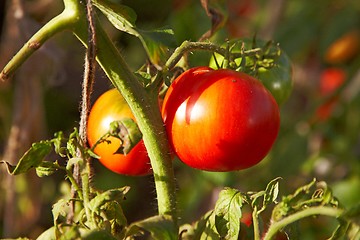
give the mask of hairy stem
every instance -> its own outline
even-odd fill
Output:
[[[259,218],[258,211],[256,206],[255,205],[252,213],[253,224],[254,232],[254,240],[260,240],[260,235]]]
[[[158,211],[160,215],[171,215],[176,224],[176,209],[175,180],[166,133],[163,124],[157,100],[157,91],[149,92],[145,89],[132,72],[119,52],[103,30],[100,24],[96,25],[97,43],[97,61],[109,78],[114,86],[119,90],[131,109],[136,119],[143,136],[144,143],[147,149],[154,175],[158,204]],[[84,21],[80,21],[74,29],[75,34],[86,47],[87,34]]]
[[[195,42],[185,41],[177,48],[176,48],[174,52],[169,58],[165,64],[165,69],[169,70],[173,68],[179,61],[184,54],[188,52],[196,50],[200,50],[214,52],[218,53],[224,56],[231,54],[232,58],[236,59],[237,58],[245,56],[251,56],[255,54],[259,53],[263,50],[260,48],[256,48],[244,51],[239,53],[240,52],[234,53],[229,53],[228,49],[219,46],[210,42]]]
[[[96,25],[97,49],[97,61],[113,84],[121,93],[127,102],[133,113],[136,119],[143,136],[144,143],[147,149],[154,175],[158,204],[158,211],[160,215],[170,215],[177,228],[175,179],[169,147],[165,130],[158,105],[157,94],[157,89],[146,90],[134,75],[117,49],[103,30],[98,21]],[[0,74],[0,79],[6,79],[35,51],[51,37],[57,33],[65,29],[72,30],[84,45],[88,46],[88,36],[86,16],[83,6],[78,0],[64,0],[65,4],[65,10],[60,14],[51,20],[42,28],[25,44],[8,64]]]

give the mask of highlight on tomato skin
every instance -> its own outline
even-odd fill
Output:
[[[257,164],[267,155],[275,141],[278,134],[280,123],[280,116],[278,106],[274,98],[260,81],[246,74],[227,69],[214,70],[208,67],[199,67],[190,69],[179,76],[169,88],[165,96],[162,110],[162,114],[171,146],[181,161],[191,167],[202,170],[221,172],[234,171],[248,168]]]
[[[97,144],[94,151],[100,157],[99,161],[107,168],[115,173],[132,176],[141,176],[149,174],[152,172],[149,158],[144,144],[142,140],[136,145],[133,148],[127,155],[116,153],[121,144],[121,140],[114,137],[109,137],[104,141]],[[109,131],[110,123],[114,121],[119,120],[122,118],[131,118],[135,121],[135,118],[126,102],[117,89],[111,89],[104,93],[97,99],[92,108],[89,115],[87,127],[87,136],[90,147],[93,147],[100,138]]]

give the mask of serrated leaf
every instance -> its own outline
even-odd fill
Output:
[[[263,206],[266,206],[272,203],[275,203],[279,193],[279,182],[281,179],[281,177],[278,177],[269,182],[265,190],[264,200],[263,202]]]
[[[36,167],[36,173],[39,177],[43,177],[52,175],[54,172],[58,170],[58,166],[57,162],[55,162],[43,161],[40,165]]]
[[[127,225],[127,220],[119,203],[114,201],[112,201],[105,204],[104,208],[104,212],[105,218],[110,224],[110,228],[113,235],[115,236],[119,239],[123,239],[124,237],[125,231],[124,233],[125,228]]]
[[[222,238],[227,239],[234,239],[234,240],[238,239],[240,228],[240,221],[242,214],[241,209],[243,200],[241,195],[239,191],[235,189],[226,188],[220,192],[219,197],[215,205],[214,213],[215,215],[215,224],[217,231]]]
[[[110,2],[106,0],[92,0],[93,4],[102,12],[115,27],[121,31],[123,31],[133,35],[137,35],[136,30],[134,33],[133,27],[135,26],[135,22],[137,17],[135,12],[130,8],[126,6],[121,4],[117,4]]]
[[[112,23],[114,27],[121,31],[128,33],[139,38],[151,62],[156,66],[163,64],[167,58],[169,54],[169,47],[175,47],[176,43],[172,29],[160,29],[152,31],[146,31],[138,29],[135,25],[136,15],[133,10],[123,5],[116,4],[112,4],[104,0],[94,0],[94,4],[108,19]]]
[[[137,233],[142,229],[148,231],[151,235],[151,239],[162,240],[162,239],[173,240],[177,240],[178,238],[177,234],[177,230],[171,217],[172,216],[164,215],[157,215],[159,216],[154,216],[141,221],[136,222],[130,225],[129,227],[126,235],[127,237]]]
[[[36,143],[32,144],[31,148],[23,155],[19,161],[16,166],[12,166],[12,165],[5,161],[1,161],[1,162],[6,164],[9,174],[14,175],[25,173],[30,169],[33,168],[38,167],[42,162],[46,156],[50,153],[52,149],[52,145],[50,141],[43,141]]]
[[[120,202],[120,201],[125,199],[126,192],[127,193],[130,189],[131,188],[127,186],[117,189],[111,189],[99,194],[90,201],[89,206],[88,206],[93,213],[98,213],[103,205],[108,202],[113,201],[115,201]]]
[[[70,208],[69,203],[69,202],[64,199],[61,199],[54,204],[53,203],[52,211],[54,223],[54,226],[57,226],[57,222],[60,216],[66,216]]]
[[[122,143],[118,150],[117,149],[116,153],[124,154],[125,155],[129,153],[133,147],[137,145],[137,144],[142,138],[142,134],[136,123],[133,119],[129,118],[124,118],[120,120],[110,123],[110,135],[112,136],[120,139]]]
[[[184,240],[194,240],[209,239],[216,240],[221,238],[217,232],[215,225],[215,215],[213,210],[210,210],[200,218],[197,222],[192,225],[185,225],[181,226],[181,239]]]

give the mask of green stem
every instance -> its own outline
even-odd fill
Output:
[[[90,193],[89,182],[89,170],[88,168],[84,168],[82,173],[81,175],[82,181],[83,199],[83,203],[85,211],[87,221],[87,225],[91,228],[96,227],[93,220],[89,207],[89,201],[90,203],[89,197]],[[86,165],[88,165],[87,163]]]
[[[273,222],[270,226],[263,240],[269,240],[273,238],[276,234],[279,231],[285,227],[290,224],[306,217],[317,215],[321,215],[338,218],[343,212],[343,210],[337,208],[321,206],[316,206],[318,207],[310,207],[301,211],[300,211],[288,216],[277,222]]]
[[[196,42],[184,41],[179,47],[175,49],[174,53],[170,56],[168,60],[165,64],[165,70],[169,70],[173,68],[179,61],[183,55],[187,52],[196,50],[200,50],[214,52],[218,53],[224,56],[226,56],[230,52],[227,49],[219,46],[210,42]],[[241,57],[247,56],[251,56],[259,53],[263,50],[260,48],[254,48],[256,49],[252,49],[244,51],[240,53],[230,53],[233,60],[234,59]]]
[[[259,221],[259,217],[258,213],[257,208],[255,205],[252,213],[253,224],[254,232],[254,240],[260,240],[260,232]]]
[[[171,156],[166,134],[157,101],[157,91],[147,91],[132,72],[119,52],[103,30],[100,24],[97,22],[97,61],[113,84],[121,93],[127,102],[133,113],[136,119],[143,136],[144,143],[147,149],[154,175],[158,204],[158,211],[160,215],[171,215],[176,225],[176,206],[175,183],[175,178],[173,170]],[[75,34],[86,47],[87,35],[85,18],[83,16],[74,29]]]
[[[102,68],[113,84],[121,93],[127,102],[133,112],[143,136],[144,143],[147,149],[154,175],[158,204],[158,211],[160,215],[170,215],[173,219],[175,225],[177,228],[175,179],[169,147],[165,130],[159,108],[158,109],[157,91],[154,89],[148,91],[144,88],[130,69],[112,42],[103,30],[100,24],[97,21],[97,60]],[[72,30],[75,34],[82,42],[86,47],[88,36],[87,25],[85,13],[83,7],[78,0],[64,0],[65,6],[65,10],[59,15],[51,20],[32,37],[19,51],[7,65],[1,73],[0,78],[6,79],[35,51],[47,40],[54,35],[62,30],[67,29]],[[81,191],[77,189],[80,197]],[[73,185],[73,179],[69,178]]]
[[[80,199],[83,199],[83,196],[82,191],[80,187],[75,179],[71,170],[64,168],[61,167],[61,169],[65,170],[66,172],[66,174],[71,184],[74,188],[76,192],[77,192]],[[58,167],[60,168],[60,166]]]
[[[69,28],[72,24],[78,20],[78,10],[79,4],[72,0],[64,0],[65,7],[64,11],[44,25],[41,29],[32,36],[28,41],[17,53],[8,63],[0,73],[0,80],[6,80],[13,75],[14,72],[25,62],[28,57],[42,46],[46,41],[57,33],[65,29]]]
[[[174,53],[170,56],[165,65],[166,69],[172,69],[179,61],[183,55],[187,52],[195,50],[203,50],[208,51],[217,52],[223,55],[225,54],[226,49],[219,47],[219,46],[209,42],[196,42],[184,41],[179,47],[175,49]]]

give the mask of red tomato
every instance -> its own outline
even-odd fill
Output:
[[[321,74],[320,78],[319,87],[320,95],[324,97],[334,93],[345,81],[346,79],[346,74],[344,70],[340,68],[329,68],[324,70]],[[330,99],[318,108],[316,112],[316,115],[319,120],[324,121],[328,119],[332,113],[333,110],[336,105],[338,100],[336,96],[334,96],[334,97]]]
[[[111,142],[102,142],[97,145],[94,150],[95,153],[100,156],[100,161],[104,166],[113,171],[120,174],[137,176],[135,175],[145,175],[151,172],[150,160],[147,154],[146,149],[142,140],[126,155],[115,152],[119,149],[121,142],[118,138],[112,137],[105,139]],[[109,124],[114,121],[119,120],[122,118],[130,118],[135,119],[131,111],[126,102],[116,88],[106,92],[97,99],[90,112],[88,120],[87,133],[88,140],[90,147],[93,147],[96,142],[105,134],[109,131]]]
[[[327,68],[321,73],[320,80],[320,95],[325,96],[332,93],[341,86],[344,82],[346,78],[346,74],[344,70],[340,68]]]
[[[194,168],[211,171],[230,171],[248,168],[260,162],[267,154],[271,148],[278,134],[280,121],[279,110],[274,98],[258,80],[246,74],[226,69],[214,70],[208,67],[197,67],[189,70],[180,75],[169,88],[165,96],[162,110],[162,114],[171,145],[178,157],[186,164]]]

